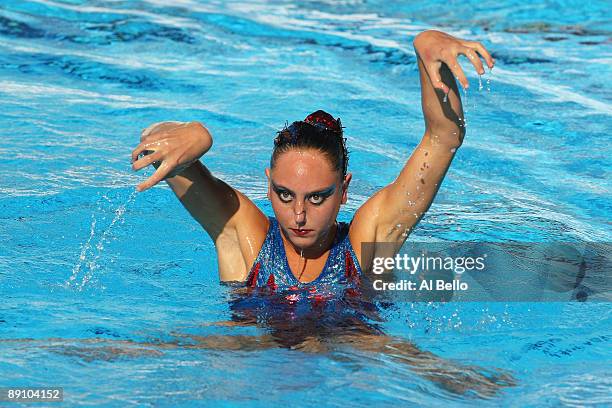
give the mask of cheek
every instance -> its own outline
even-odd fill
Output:
[[[311,218],[315,218],[323,221],[328,220],[334,218],[336,214],[336,210],[338,206],[336,200],[328,199],[323,205],[317,206],[312,205],[310,208],[310,214]]]
[[[277,219],[281,220],[285,220],[292,219],[294,215],[293,206],[289,203],[284,203],[274,194],[270,201],[271,205]]]

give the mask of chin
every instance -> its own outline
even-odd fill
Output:
[[[288,240],[297,248],[302,249],[307,249],[311,247],[315,244],[316,240],[316,238],[308,237],[310,238],[304,238],[292,237]]]
[[[315,245],[319,237],[317,236],[311,236],[302,238],[294,236],[291,230],[286,230],[282,232],[284,232],[285,238],[296,248],[305,250],[310,248]]]

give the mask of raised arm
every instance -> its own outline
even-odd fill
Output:
[[[465,133],[463,110],[454,75],[466,89],[468,82],[456,58],[461,54],[466,56],[479,74],[485,73],[479,55],[485,59],[489,69],[493,67],[494,61],[481,43],[458,39],[442,32],[430,30],[420,34],[415,38],[413,43],[417,56],[421,87],[421,99],[426,128],[423,138],[403,168],[396,180],[379,191],[358,210],[353,221],[351,236],[351,242],[366,241],[402,243],[430,206],[457,150],[461,146]]]
[[[263,242],[267,228],[267,218],[250,199],[212,174],[199,159],[203,155],[212,147],[212,136],[206,128],[198,122],[183,123],[179,122],[162,122],[153,125],[143,131],[140,144],[132,151],[132,166],[135,171],[142,169],[152,164],[156,167],[155,173],[137,187],[139,191],[144,191],[163,180],[167,182],[181,202],[196,221],[200,223],[215,243],[219,257],[219,270],[222,280],[241,280],[245,278],[249,262],[256,257],[258,249],[257,242]]]

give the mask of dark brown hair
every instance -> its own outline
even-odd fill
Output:
[[[343,130],[340,119],[335,119],[328,113],[322,110],[319,110],[307,116],[304,121],[297,121],[279,131],[277,136],[274,141],[274,148],[270,162],[270,168],[273,168],[276,161],[281,154],[294,148],[309,148],[320,151],[326,156],[335,170],[341,172],[343,177],[346,175],[348,166],[348,152],[346,148],[346,140],[343,136]]]

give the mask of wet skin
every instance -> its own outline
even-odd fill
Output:
[[[396,242],[399,248],[430,206],[457,150],[461,146],[465,132],[460,95],[454,75],[465,88],[469,85],[457,57],[464,54],[478,74],[484,72],[483,58],[490,69],[495,63],[483,45],[477,42],[459,39],[435,30],[429,30],[418,35],[413,42],[418,61],[422,106],[426,127],[423,137],[395,180],[368,199],[355,213],[349,229],[349,238],[362,269],[367,270],[371,265],[371,258],[360,253],[362,242]],[[157,162],[157,171],[137,187],[143,191],[165,179],[188,211],[203,227],[215,243],[219,264],[219,276],[222,281],[245,281],[264,241],[269,225],[267,217],[249,198],[213,175],[198,159],[212,147],[212,134],[199,122],[184,123],[164,122],[149,127],[143,132],[140,143],[132,153],[133,169],[139,170]],[[309,281],[316,277],[325,263],[339,206],[346,201],[350,174],[345,178],[333,171],[325,156],[314,151],[290,150],[280,155],[274,169],[266,171],[269,183],[268,192],[276,217],[280,220],[284,245],[293,274]],[[318,208],[313,193],[327,190],[336,185],[333,193]],[[289,190],[283,193],[286,202],[280,201],[279,188]],[[299,228],[313,229],[301,234]],[[143,157],[139,156],[145,151],[151,153]]]
[[[341,204],[346,203],[348,187],[352,176],[348,174],[343,178],[341,173],[333,169],[328,159],[319,152],[311,149],[291,150],[279,156],[273,169],[266,169],[266,175],[269,181],[268,196],[280,227],[289,264],[293,274],[301,281],[306,282],[314,280],[323,268],[337,229],[336,218]]]

